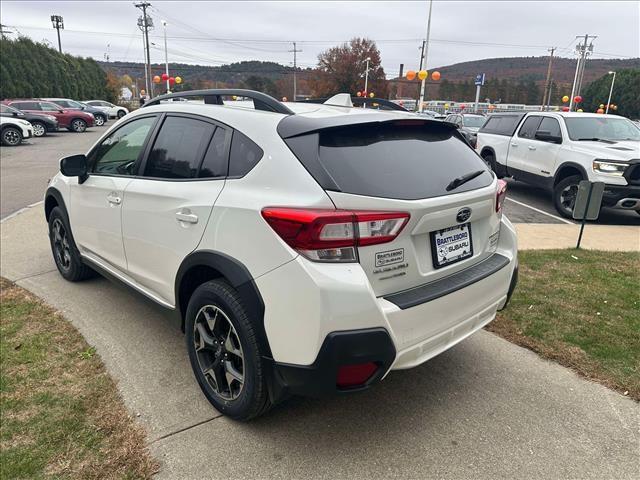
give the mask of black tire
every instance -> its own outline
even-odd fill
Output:
[[[99,127],[105,125],[107,121],[107,118],[103,115],[96,114],[95,117],[95,125]]]
[[[496,163],[495,156],[492,154],[488,152],[483,152],[482,157],[485,162],[490,169],[495,173],[497,173],[496,170]]]
[[[223,280],[213,280],[203,284],[196,289],[189,300],[185,322],[186,340],[189,357],[194,374],[205,396],[218,411],[235,420],[249,420],[265,413],[271,406],[266,383],[263,354],[253,321],[258,321],[250,318],[238,292]],[[232,379],[229,383],[228,366],[232,362],[237,372],[242,368],[243,385],[237,386],[240,382]],[[231,324],[234,330],[233,335],[229,333],[223,343],[225,324]],[[214,327],[210,328],[211,323],[205,319],[208,310],[211,319],[211,312],[215,312],[217,320],[213,322]],[[233,340],[229,349],[228,344],[230,336]],[[232,345],[239,342],[239,348]],[[232,332],[231,327],[226,332]]]
[[[95,272],[89,267],[82,262],[80,254],[73,239],[66,212],[61,207],[54,207],[49,216],[49,235],[52,254],[57,267],[61,275],[67,280],[73,282],[80,281],[95,276]],[[59,230],[64,228],[63,233]]]
[[[30,123],[32,124],[34,133],[34,137],[42,137],[47,135],[47,128],[45,124],[41,122],[35,121],[31,121]]]
[[[72,132],[78,133],[82,133],[86,131],[87,127],[87,123],[82,119],[76,118],[71,121],[69,128]]]
[[[118,110],[117,114],[117,118],[119,119],[125,116],[126,114],[127,113],[123,110]]]
[[[22,132],[17,127],[8,126],[3,128],[1,134],[1,141],[2,145],[9,146],[16,146],[20,145],[23,139]]]
[[[555,208],[562,217],[572,219],[573,210],[577,193],[579,182],[583,179],[581,175],[574,175],[565,178],[556,184],[553,190],[553,200]]]

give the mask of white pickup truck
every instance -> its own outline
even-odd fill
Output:
[[[571,218],[580,180],[601,181],[606,184],[602,206],[632,210],[640,215],[640,128],[628,119],[621,116],[571,112],[514,112],[492,114],[478,132],[476,150],[499,177],[510,176],[522,181],[551,191],[554,204],[558,212],[564,217]]]

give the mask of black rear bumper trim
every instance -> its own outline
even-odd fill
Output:
[[[407,309],[431,301],[459,290],[479,281],[499,271],[510,263],[508,258],[499,254],[493,254],[492,256],[473,266],[441,279],[424,285],[382,297],[386,300],[396,305],[401,309]]]

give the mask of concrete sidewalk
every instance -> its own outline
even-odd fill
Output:
[[[566,369],[484,331],[420,367],[408,371],[394,372],[373,390],[359,395],[321,400],[292,399],[262,418],[244,425],[222,418],[204,399],[192,375],[177,319],[133,292],[101,278],[75,284],[64,281],[56,271],[50,254],[42,208],[33,208],[1,224],[1,274],[38,295],[65,315],[97,350],[120,389],[127,406],[147,429],[152,452],[162,463],[159,478],[441,478],[637,478],[640,455],[640,405],[598,384],[586,381]]]
[[[580,225],[568,224],[539,224],[521,223],[515,225],[518,235],[518,246],[520,250],[537,249],[554,249],[575,248],[580,230]],[[593,250],[640,252],[640,216],[638,226],[621,226],[592,224],[588,223],[585,226],[581,243],[581,248]]]

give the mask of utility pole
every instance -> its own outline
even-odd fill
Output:
[[[110,44],[107,44],[107,48],[105,54],[104,53],[104,58],[107,64],[110,60]]]
[[[146,9],[152,5],[148,2],[144,1],[139,3],[134,4],[135,7],[141,9],[142,15],[138,20],[138,25],[143,32],[143,38],[146,56],[145,67],[145,79],[147,92],[152,99],[153,96],[153,84],[151,80],[150,52],[148,34],[149,28],[153,27],[153,23],[151,19],[146,13]]]
[[[297,92],[297,53],[302,51],[301,49],[297,49],[296,46],[296,42],[292,42],[293,44],[293,49],[288,51],[293,53],[293,68],[294,66],[293,75],[293,102],[296,102]]]
[[[167,22],[164,20],[162,20],[162,24],[164,29],[164,39],[165,61],[165,73],[167,77],[166,84],[166,94],[170,93],[169,70],[168,56],[167,41]]]
[[[429,43],[430,35],[431,22],[432,8],[433,0],[429,0],[429,8],[425,46],[421,59],[421,70],[427,67],[427,60]],[[418,110],[421,113],[423,110],[423,105],[425,92],[426,82],[426,78],[422,80],[420,94]]]
[[[544,92],[543,94],[541,110],[546,112],[548,109],[547,99],[550,88],[551,75],[553,58],[556,47],[553,47],[548,50],[550,54],[547,73],[546,78]]]
[[[4,30],[9,27],[6,25],[0,24],[0,35],[2,39],[6,39],[6,35],[9,34],[14,33],[9,30]]]
[[[582,82],[587,55],[591,54],[593,50],[593,41],[587,46],[589,39],[594,39],[598,37],[587,34],[584,37],[584,43],[579,43],[576,47],[576,52],[579,56],[577,62],[570,100],[569,111],[573,110],[575,96],[579,95]],[[576,38],[583,38],[580,36],[576,36]]]
[[[63,17],[59,15],[51,15],[51,20],[53,27],[53,28],[57,30],[57,34],[59,51],[62,55],[61,40],[60,33],[60,29],[64,29]]]

